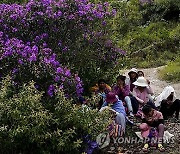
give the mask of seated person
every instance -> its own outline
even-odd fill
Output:
[[[136,81],[138,77],[137,70],[136,68],[132,68],[129,72],[128,74],[129,76],[129,81],[125,81],[128,82],[125,84],[128,84],[130,88],[131,93],[132,92],[134,87],[136,86],[132,83]]]
[[[144,75],[145,77],[144,72],[139,70],[137,73],[138,75],[138,77],[144,77]],[[146,80],[149,86],[150,82],[147,78]]]
[[[118,98],[124,102],[125,102],[125,103],[127,106],[129,115],[132,116],[134,116],[132,112],[133,112],[131,101],[130,97],[129,96],[130,90],[129,85],[126,85],[125,83],[126,77],[122,75],[121,75],[117,77],[117,83],[112,89],[113,92],[117,95],[118,95]]]
[[[154,104],[149,98],[149,94],[153,94],[153,92],[150,86],[150,84],[149,86],[145,78],[144,77],[140,77],[133,83],[136,87],[133,90],[133,96],[135,97],[139,104],[139,109],[140,109],[146,104],[150,104],[148,105],[152,106],[155,110],[156,108]]]
[[[97,82],[99,83],[94,86],[95,87],[90,88],[90,90],[93,94],[101,96],[101,98],[98,103],[98,108],[100,109],[106,97],[106,93],[107,94],[111,91],[111,87],[108,85],[107,85],[105,80],[103,79],[101,79]]]
[[[175,113],[175,117],[178,121],[179,117],[180,107],[180,100],[178,99],[176,99],[176,94],[174,88],[172,86],[169,86],[165,87],[163,91],[156,99],[155,104],[156,106],[160,106],[160,113],[161,111],[164,117],[164,119],[168,119],[168,117],[173,116],[174,112]]]
[[[151,106],[147,105],[145,105],[142,110],[143,111],[143,115],[142,124],[140,126],[142,136],[146,138],[147,136],[148,138],[150,134],[149,134],[151,129],[153,128],[157,129],[158,133],[157,136],[157,140],[158,148],[160,151],[164,151],[164,146],[163,148],[162,142],[164,134],[164,121],[162,113],[153,109]],[[149,145],[146,143],[144,146],[143,150],[146,151],[148,150]]]
[[[139,70],[138,73],[137,71],[138,77],[144,77],[145,76],[143,71]],[[149,95],[149,97],[151,100],[152,102],[155,97],[154,95]],[[150,82],[147,78],[146,80],[148,84],[149,86],[150,84]]]
[[[102,107],[109,106],[107,105],[111,106],[111,107],[117,114],[116,118],[115,119],[115,123],[119,125],[120,127],[120,133],[119,133],[121,137],[125,132],[126,120],[126,114],[125,109],[121,100],[119,100],[117,95],[114,94],[116,93],[110,92],[106,95],[106,97],[105,101],[102,106]]]
[[[90,88],[90,90],[91,92],[96,94],[101,93],[105,93],[106,94],[110,92],[111,91],[111,87],[108,85],[107,84],[105,80],[103,79],[101,79],[97,82],[99,83],[94,86]]]

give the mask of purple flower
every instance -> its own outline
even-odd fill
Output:
[[[115,51],[124,55],[126,54],[126,51],[123,50],[119,48],[115,48]]]
[[[27,53],[31,53],[32,51],[31,52],[31,47],[29,46],[25,46],[24,51],[22,52]]]
[[[12,31],[13,32],[17,32],[18,31],[17,28],[13,28]]]
[[[12,73],[13,74],[17,73],[18,71],[18,69],[17,68],[13,68]]]
[[[39,85],[35,83],[34,87],[37,89],[39,88]]]
[[[36,53],[32,53],[32,54],[29,59],[30,62],[38,60],[37,59],[37,58],[35,54]]]
[[[50,62],[50,60],[46,57],[44,57],[44,62],[47,64],[51,63]]]
[[[62,16],[62,12],[60,11],[58,11],[56,15],[57,18]]]
[[[45,55],[48,55],[52,53],[52,50],[49,48],[44,48],[43,51],[44,54],[45,52]]]
[[[39,42],[41,40],[40,36],[36,36],[35,38],[35,42]]]
[[[61,39],[58,43],[58,47],[59,45],[61,48],[62,44],[62,42]]]
[[[65,81],[65,77],[61,77],[61,81],[65,82],[63,81]]]
[[[55,76],[55,79],[54,79],[57,83],[60,79],[60,77],[59,76]]]
[[[63,73],[63,69],[60,67],[58,67],[56,71],[58,73]]]
[[[23,60],[21,58],[20,60],[19,58],[18,63],[22,65],[23,64]]]
[[[108,47],[112,47],[112,41],[111,40],[107,40],[106,42],[105,40],[105,46]]]
[[[77,75],[75,75],[75,79],[78,83],[79,82],[81,81],[79,76]]]
[[[51,98],[53,96],[55,89],[56,88],[52,85],[50,85],[47,92],[48,92],[48,94]]]
[[[47,33],[43,33],[41,36],[42,39],[45,39],[43,38],[47,39],[48,38],[48,34]]]
[[[75,19],[75,16],[72,14],[68,16],[68,19],[71,20]]]
[[[44,49],[45,48],[47,47],[47,43],[45,41],[43,44]]]
[[[18,16],[17,14],[11,14],[10,17],[12,20],[17,20]]]
[[[71,75],[71,73],[69,69],[66,69],[65,71],[65,75],[68,77],[72,76]]]
[[[106,21],[103,21],[102,24],[104,27],[106,25]]]
[[[3,32],[1,30],[0,32],[0,37],[4,36],[3,35]]]
[[[61,50],[64,52],[68,51],[68,47],[66,46]]]
[[[65,88],[64,87],[62,83],[59,87],[61,89]]]
[[[112,9],[112,15],[115,16],[117,12],[116,9]]]
[[[32,53],[33,51],[36,55],[38,52],[38,48],[35,44],[32,48]]]

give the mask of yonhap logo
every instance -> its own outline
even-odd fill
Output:
[[[109,133],[102,133],[98,135],[96,139],[96,141],[98,144],[100,149],[104,148],[108,146],[110,142],[110,138]]]

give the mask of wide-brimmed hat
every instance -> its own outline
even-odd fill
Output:
[[[148,85],[147,80],[143,77],[138,77],[138,79],[134,82],[133,83],[134,85],[142,87],[147,87]]]
[[[116,97],[115,93],[111,92],[109,92],[106,96],[106,102],[108,102],[113,103],[118,101],[118,99]]]
[[[137,72],[139,71],[135,68],[133,68],[129,71],[128,75],[131,75],[129,74],[133,72],[136,73],[138,76]]]
[[[141,133],[142,137],[147,137],[148,136],[150,132],[150,127],[145,123],[141,123],[143,124],[140,124],[139,128],[141,129]]]

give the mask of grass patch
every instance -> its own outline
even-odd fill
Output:
[[[165,67],[161,70],[160,70],[159,74],[160,72],[160,77],[164,80],[170,81],[173,82],[180,82],[180,57],[178,57],[175,61],[169,62],[166,67]]]

